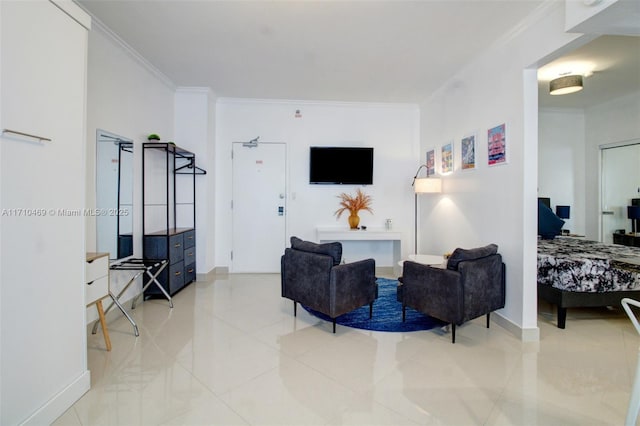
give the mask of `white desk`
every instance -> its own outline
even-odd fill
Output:
[[[319,243],[336,241],[340,242],[347,241],[391,242],[393,247],[393,257],[394,273],[398,273],[396,265],[401,259],[401,253],[402,233],[396,231],[388,230],[384,228],[367,228],[367,230],[352,230],[340,227],[319,227],[317,230],[317,240]]]

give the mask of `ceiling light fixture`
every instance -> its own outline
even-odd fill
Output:
[[[579,91],[583,89],[583,77],[580,75],[567,75],[551,80],[549,85],[550,95],[562,95],[572,93]]]

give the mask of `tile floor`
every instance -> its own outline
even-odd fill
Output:
[[[108,320],[114,350],[106,353],[101,333],[88,336],[88,363],[91,374],[91,389],[53,424],[58,425],[499,425],[623,425],[635,369],[640,339],[622,310],[569,310],[566,330],[557,330],[552,307],[539,307],[540,343],[522,343],[495,323],[487,330],[482,317],[459,328],[455,346],[443,330],[403,333],[370,332],[338,326],[336,335],[331,333],[331,325],[312,317],[301,308],[294,319],[291,301],[280,298],[279,274],[240,275],[221,276],[210,282],[194,283],[175,296],[172,310],[164,300],[149,300],[132,311],[141,331],[136,339],[129,324],[119,313]]]

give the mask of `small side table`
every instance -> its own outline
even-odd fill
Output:
[[[102,299],[109,296],[109,253],[86,253],[85,266],[85,279],[86,283],[85,290],[85,303],[87,307],[95,303],[98,312],[99,318],[103,333],[107,351],[111,351],[111,343],[106,322],[105,315],[102,303]]]

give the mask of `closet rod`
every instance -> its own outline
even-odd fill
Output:
[[[40,141],[46,141],[50,142],[53,141],[49,138],[39,136],[21,132],[12,130],[10,129],[3,129],[2,131],[3,135],[5,133],[9,133],[13,134],[32,138],[37,139]]]

